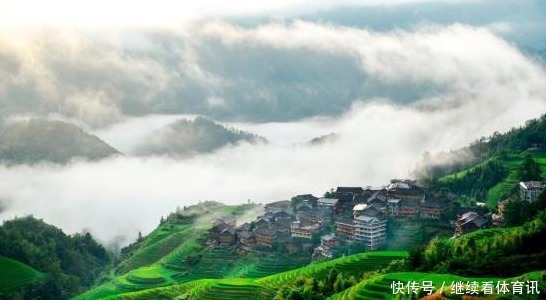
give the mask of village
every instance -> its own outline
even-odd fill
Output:
[[[311,255],[313,259],[328,259],[344,255],[349,247],[355,247],[362,251],[382,250],[388,242],[389,221],[432,222],[441,223],[450,205],[458,196],[448,192],[439,198],[428,195],[425,189],[417,185],[416,181],[405,179],[392,179],[388,185],[376,188],[370,187],[339,187],[326,193],[323,197],[316,197],[310,194],[297,195],[288,200],[274,202],[264,205],[262,212],[254,221],[238,224],[235,216],[225,216],[215,220],[208,232],[207,245],[213,247],[228,247],[240,252],[256,251],[286,253],[305,253]],[[505,201],[498,204],[497,214],[484,214],[483,203],[477,203],[476,209],[466,208],[458,210],[455,218],[447,222],[454,238],[473,231],[502,224]],[[545,186],[542,182],[532,181],[519,183],[521,201],[533,202]]]

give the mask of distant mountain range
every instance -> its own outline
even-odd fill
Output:
[[[19,164],[31,164],[40,162],[67,163],[72,159],[78,157],[91,160],[101,159],[112,155],[119,154],[118,151],[99,138],[86,132],[74,125],[65,122],[43,119],[31,119],[27,120],[9,122],[0,128],[0,162],[10,165]]]
[[[251,133],[224,126],[204,117],[198,117],[193,120],[181,119],[155,131],[142,141],[135,152],[139,155],[166,155],[178,157],[185,157],[203,153],[209,153],[226,146],[239,144],[243,142],[252,143],[264,143],[268,141],[265,138]]]

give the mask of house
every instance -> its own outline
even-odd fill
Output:
[[[250,231],[251,227],[249,223],[246,222],[242,224],[236,228],[237,233],[238,232],[243,231]]]
[[[236,227],[236,218],[232,216],[223,216],[213,221],[213,226],[215,226],[221,223],[227,224],[228,226],[232,227]]]
[[[334,198],[328,198],[322,197],[324,198],[319,198],[317,201],[317,206],[319,207],[328,208],[332,210],[335,210],[336,206],[337,207],[339,200]]]
[[[298,220],[306,224],[318,224],[322,225],[328,223],[331,219],[331,214],[328,210],[322,209],[313,209],[311,210],[298,212]]]
[[[383,217],[384,213],[384,206],[374,203],[373,205],[363,204],[358,204],[354,206],[353,211],[353,215],[355,218],[362,215],[366,215],[372,217]]]
[[[481,215],[473,211],[470,211],[458,216],[456,224],[455,236],[459,236],[472,231],[485,228],[489,224],[488,219]]]
[[[320,255],[329,258],[333,258],[334,254],[334,250],[340,246],[340,241],[332,232],[331,234],[325,235],[321,237],[321,245],[320,245],[314,249],[314,255]]]
[[[311,194],[302,194],[300,195],[295,196],[291,199],[295,199],[302,200],[302,203],[306,203],[312,205],[310,206],[316,205],[316,201],[319,199]]]
[[[387,199],[411,200],[416,201],[424,201],[425,197],[425,193],[424,190],[416,185],[416,181],[412,180],[405,180],[393,179],[387,187],[386,193]]]
[[[320,230],[320,224],[304,225],[299,221],[296,221],[291,223],[291,236],[294,237],[304,238],[311,239],[312,235]]]
[[[208,239],[214,243],[218,243],[220,238],[220,234],[225,230],[233,227],[231,227],[224,223],[219,223],[208,230]]]
[[[253,249],[256,244],[256,241],[254,233],[248,230],[243,230],[239,232],[237,232],[237,236],[239,243],[239,247],[244,250],[249,251]]]
[[[222,230],[222,231],[219,235],[219,236],[218,240],[220,245],[231,245],[235,243],[236,237],[236,232],[234,228],[233,227],[229,227]]]
[[[360,187],[337,187],[336,191],[335,192],[336,198],[340,200],[342,202],[350,202],[354,200],[356,196],[357,197],[363,194],[364,190]]]
[[[260,228],[255,230],[254,235],[255,235],[256,245],[267,247],[272,247],[275,242],[277,238],[276,232],[272,230],[264,228]]]
[[[388,203],[388,211],[390,215],[394,216],[398,216],[399,214],[399,206],[400,200],[398,199],[390,199],[386,202]]]
[[[385,189],[381,189],[381,190],[376,191],[367,198],[366,201],[367,204],[378,203],[386,203],[387,199],[387,193]]]
[[[362,242],[368,250],[376,250],[386,242],[386,220],[379,218],[362,215],[354,219],[354,240]]]
[[[422,219],[430,219],[439,220],[441,215],[447,210],[447,203],[443,201],[426,201],[420,204],[420,215]]]
[[[543,182],[537,181],[528,181],[526,182],[520,182],[519,185],[520,191],[520,195],[521,199],[529,202],[533,202],[538,196],[544,188],[545,186]]]
[[[401,200],[398,204],[398,216],[404,218],[409,218],[417,216],[419,212],[420,205],[419,201],[411,200]]]
[[[354,235],[355,228],[354,225],[354,220],[352,219],[342,219],[336,221],[337,229],[337,233],[340,238],[347,241],[351,241],[353,239]]]
[[[269,203],[265,205],[264,210],[267,212],[274,212],[278,210],[290,210],[291,203],[292,202],[288,200],[284,200],[282,201],[278,201]]]
[[[270,220],[267,218],[258,218],[255,222],[255,228],[269,228],[270,224]]]
[[[283,221],[291,222],[294,218],[294,216],[290,214],[283,210],[281,210],[273,213],[273,220],[276,222],[285,222]]]
[[[305,203],[301,203],[296,206],[296,213],[298,213],[302,211],[308,211],[313,209],[313,206],[309,203],[303,202]]]
[[[321,245],[325,247],[332,248],[339,247],[340,245],[340,240],[335,234],[331,233],[321,237]]]

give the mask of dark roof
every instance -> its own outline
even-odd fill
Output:
[[[253,235],[253,233],[247,230],[244,230],[237,233],[237,235],[241,238],[246,238],[244,239],[251,238]]]
[[[238,228],[237,226],[237,231],[250,230],[250,224],[248,223],[245,223],[241,224]]]
[[[478,228],[482,227],[488,223],[488,219],[484,217],[473,211],[471,211],[464,213],[458,220],[458,222],[461,222],[460,226],[474,226]]]
[[[275,212],[274,215],[275,218],[291,218],[292,216],[292,215],[283,210],[277,212]]]
[[[443,208],[447,207],[447,203],[446,203],[442,201],[426,201],[420,205],[422,206],[420,207],[435,208]]]
[[[302,203],[298,205],[297,206],[296,211],[306,211],[311,210],[313,209],[311,205],[306,203]]]
[[[260,229],[256,229],[254,233],[255,233],[255,235],[272,236],[276,236],[276,232],[272,230],[264,228],[258,228]]]
[[[418,207],[419,205],[418,201],[400,201],[399,204],[399,206],[405,206],[414,207]]]
[[[367,207],[367,208],[361,211],[360,215],[365,215],[371,217],[375,217],[382,216],[383,214],[382,212],[377,209],[373,207]]]
[[[304,211],[300,211],[301,216],[302,215],[313,216],[320,216],[325,217],[323,216],[328,216],[329,214],[327,211],[318,209],[310,209],[312,210]]]
[[[226,229],[231,227],[224,223],[221,223],[214,226],[210,229],[209,228],[209,232],[221,232]]]
[[[346,193],[357,194],[361,194],[363,191],[362,187],[337,187],[336,192],[337,193],[341,193],[339,194]]]
[[[229,227],[224,229],[219,233],[221,234],[230,233],[228,234],[234,235],[236,231],[235,230],[234,228]]]
[[[387,197],[386,195],[386,191],[384,190],[380,190],[375,192],[367,199],[367,203],[379,201],[382,202],[386,202]]]
[[[338,223],[349,225],[353,225],[354,223],[354,219],[346,218],[338,220],[335,222]]]

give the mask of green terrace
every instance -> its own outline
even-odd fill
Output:
[[[79,297],[78,299],[95,299],[99,298],[118,299],[213,299],[269,299],[273,298],[278,288],[293,281],[300,276],[319,278],[325,277],[331,269],[335,268],[343,273],[357,275],[367,272],[377,271],[387,267],[392,261],[408,257],[405,251],[385,251],[379,252],[361,253],[311,265],[260,278],[235,278],[199,279],[183,283],[174,284],[167,281],[160,283],[161,275],[166,275],[161,268],[155,269],[143,270],[144,274],[135,274],[131,273],[116,280],[119,281],[110,284],[121,284],[129,282],[131,286],[119,289],[115,287],[96,289]],[[169,286],[159,287],[145,287],[149,284],[164,284]],[[270,272],[276,272],[277,268],[273,268]],[[219,273],[211,273],[211,275],[222,275]],[[141,290],[133,290],[138,286]],[[275,260],[269,260],[272,265]],[[138,275],[138,279],[134,281],[136,275]],[[201,275],[210,274],[205,272]],[[250,268],[255,268],[254,264]]]
[[[23,286],[36,282],[45,278],[45,276],[41,273],[31,267],[27,265],[12,259],[0,256],[0,270],[3,270],[0,273],[0,299],[2,294],[11,292]]]

